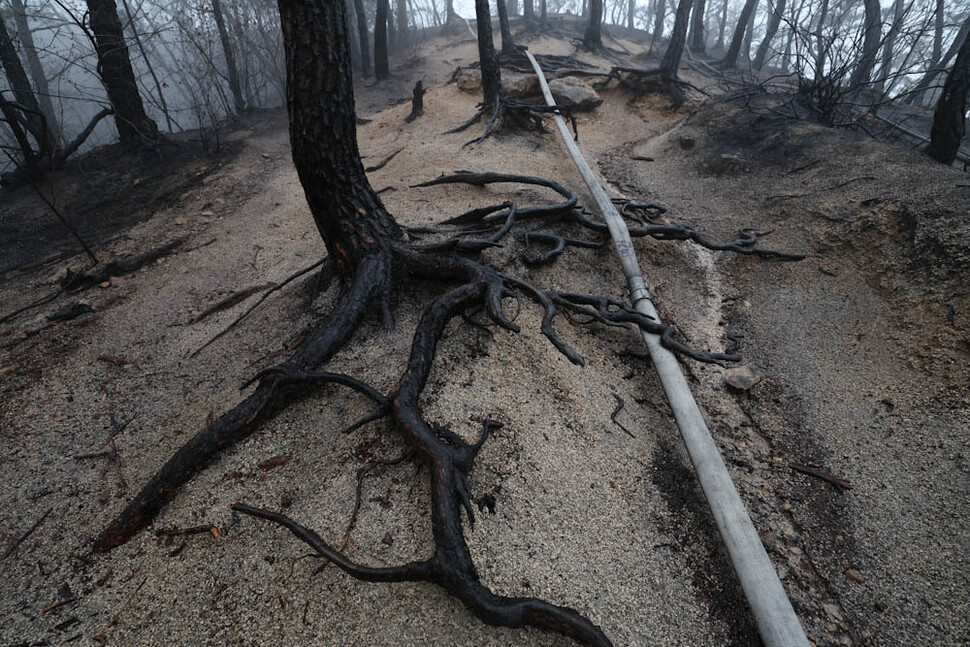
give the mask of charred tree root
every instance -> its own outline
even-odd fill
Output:
[[[594,85],[595,89],[600,90],[604,89],[614,80],[638,96],[650,93],[666,93],[671,97],[674,109],[679,108],[686,99],[683,88],[690,88],[706,96],[708,93],[695,86],[672,75],[661,69],[644,69],[619,66],[614,66],[604,80]]]
[[[250,435],[261,422],[316,384],[345,385],[375,402],[375,408],[344,431],[351,431],[375,419],[390,418],[419,460],[429,468],[434,552],[428,559],[392,568],[373,568],[354,563],[308,528],[282,515],[236,502],[234,510],[281,524],[351,576],[367,581],[425,581],[440,584],[486,623],[514,627],[529,625],[557,632],[586,645],[612,645],[601,629],[576,611],[532,598],[508,598],[495,595],[479,581],[464,534],[462,514],[474,525],[474,514],[467,482],[477,454],[499,422],[486,421],[480,438],[471,444],[449,429],[424,420],[419,399],[429,376],[443,329],[453,319],[479,308],[491,323],[516,333],[521,329],[505,312],[503,300],[527,298],[542,308],[541,332],[569,361],[582,366],[583,358],[558,335],[552,323],[559,312],[575,323],[626,326],[633,324],[661,336],[667,346],[680,353],[704,361],[735,360],[736,354],[698,352],[676,341],[672,329],[606,297],[543,290],[522,279],[499,272],[475,260],[473,255],[508,238],[518,224],[540,221],[577,225],[599,232],[599,224],[583,216],[574,193],[553,180],[492,173],[462,173],[438,178],[422,185],[516,183],[549,188],[562,198],[558,203],[519,207],[513,202],[471,210],[436,227],[409,230],[414,238],[444,233],[446,241],[421,247],[400,242],[367,255],[359,264],[331,314],[307,338],[289,360],[252,378],[258,384],[251,394],[181,447],[98,538],[93,550],[102,553],[123,543],[150,523],[178,489],[222,451]],[[393,391],[386,395],[352,376],[317,370],[346,345],[376,304],[386,311],[392,268],[397,275],[447,281],[450,285],[426,308],[414,332],[408,363]],[[519,238],[525,243],[551,245],[553,252],[567,246],[599,246],[598,242],[576,240],[542,232],[527,232]],[[648,216],[635,213],[632,206],[624,212],[650,226],[658,207]]]
[[[553,107],[543,105],[523,103],[506,97],[502,97],[490,108],[482,103],[471,118],[453,129],[447,130],[442,134],[451,134],[463,132],[484,119],[488,119],[481,135],[464,143],[462,147],[481,143],[492,134],[500,132],[507,128],[545,132],[542,115],[552,113],[560,114],[569,119],[578,140],[578,133],[575,118],[569,108],[557,106]]]

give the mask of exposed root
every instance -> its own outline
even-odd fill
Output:
[[[674,330],[608,297],[542,289],[522,278],[496,270],[476,258],[482,251],[510,240],[521,240],[533,260],[549,262],[570,247],[602,248],[604,241],[587,241],[545,231],[512,232],[526,223],[573,225],[600,233],[604,226],[584,215],[573,192],[553,180],[494,173],[460,173],[440,177],[420,185],[516,183],[552,189],[561,199],[560,203],[520,206],[510,201],[469,211],[436,226],[408,230],[411,240],[437,236],[445,239],[426,244],[397,242],[363,259],[330,315],[311,333],[290,359],[253,377],[247,384],[258,383],[256,389],[233,409],[205,428],[174,454],[98,539],[94,550],[101,553],[121,544],[147,525],[187,480],[222,451],[251,434],[259,423],[314,385],[333,383],[351,388],[374,402],[376,407],[349,427],[346,432],[381,418],[390,418],[418,460],[429,468],[434,553],[427,559],[379,569],[354,562],[339,552],[348,542],[360,508],[363,477],[381,463],[369,463],[359,470],[355,509],[340,547],[331,546],[312,530],[279,513],[235,502],[233,510],[280,524],[349,575],[370,582],[426,581],[440,584],[487,624],[515,627],[529,625],[554,631],[587,645],[605,647],[612,644],[600,628],[577,611],[533,598],[511,598],[495,595],[479,579],[464,535],[463,514],[475,524],[468,478],[479,450],[501,423],[485,420],[480,438],[471,444],[449,429],[426,421],[419,402],[436,357],[438,341],[450,321],[471,311],[482,311],[488,322],[515,333],[521,329],[505,311],[504,300],[530,299],[542,309],[540,331],[569,361],[582,366],[584,358],[561,338],[553,323],[560,312],[579,325],[635,326],[660,336],[665,346],[677,353],[706,362],[738,360],[735,352],[711,353],[694,350],[675,339]],[[387,395],[356,377],[317,369],[348,343],[354,332],[375,309],[389,318],[390,281],[395,277],[429,278],[447,284],[425,309],[414,331],[409,358],[395,386]],[[655,205],[624,205],[624,215],[637,222],[640,235],[708,243],[707,239],[683,225],[668,225],[654,221],[663,209]],[[750,243],[748,238],[715,248],[753,253],[756,234]],[[538,254],[536,244],[549,248]]]

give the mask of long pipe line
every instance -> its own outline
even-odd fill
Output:
[[[766,647],[808,647],[809,643],[791,604],[733,483],[675,356],[661,345],[659,336],[641,332],[659,377],[701,485]],[[647,285],[642,275],[629,232],[623,220],[576,145],[562,116],[557,113],[553,118],[572,159],[599,207],[606,222],[627,281],[634,309],[660,322]],[[556,105],[540,66],[530,52],[523,50],[534,68],[547,104],[552,108]]]

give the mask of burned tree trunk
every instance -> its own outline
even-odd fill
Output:
[[[967,98],[970,87],[970,37],[965,36],[953,66],[947,78],[941,95],[934,113],[934,118],[931,130],[931,142],[926,152],[935,159],[945,164],[952,164],[956,157],[965,132],[965,121],[967,109]],[[970,16],[965,23],[970,25]]]
[[[410,39],[408,18],[407,9],[407,0],[397,0],[396,7],[396,22],[397,46],[398,50],[404,49],[408,47]]]
[[[38,102],[2,17],[0,17],[0,64],[3,68],[16,101],[20,105],[19,112],[27,129],[36,142],[38,149],[37,153],[41,157],[47,157],[57,138],[50,130],[43,112]]]
[[[243,114],[246,109],[246,103],[243,97],[238,70],[228,32],[226,28],[224,16],[222,11],[221,0],[212,0],[212,8],[226,63],[228,80],[233,97],[236,114]]]
[[[375,75],[378,80],[382,80],[387,79],[390,75],[389,71],[388,50],[388,36],[387,31],[389,4],[389,0],[377,0],[374,31],[374,41]]]
[[[702,53],[706,51],[704,17],[706,0],[696,0],[692,15],[691,26],[689,35],[690,39],[690,49],[695,52]]]
[[[114,0],[86,0],[89,13],[89,24],[94,36],[98,60],[98,71],[113,109],[116,126],[121,142],[129,145],[155,147],[158,139],[157,125],[147,115],[138,89]]]
[[[534,11],[534,0],[523,0],[523,16],[527,22],[531,22],[535,20]]]
[[[719,25],[719,31],[717,40],[714,48],[720,49],[724,47],[724,39],[726,28],[728,5],[728,0],[723,0]]]
[[[651,41],[650,49],[652,50],[658,39],[662,37],[664,32],[664,22],[666,14],[666,8],[667,0],[655,0],[654,26]]]
[[[363,4],[363,0],[353,0],[359,41],[360,41],[361,61],[362,72],[365,77],[370,75],[371,71],[369,42],[366,13]]]
[[[4,98],[2,91],[0,91],[0,122],[5,122],[9,127],[20,150],[23,161],[22,166],[17,164],[17,171],[29,182],[41,179],[43,175],[37,156],[31,145],[27,135],[21,127],[21,116],[16,108]],[[6,184],[7,177],[0,178]]]
[[[731,68],[736,67],[738,58],[743,44],[749,21],[754,11],[757,4],[757,0],[746,0],[741,12],[737,25],[727,52],[721,63],[722,67],[727,68]]]
[[[863,0],[865,9],[864,26],[864,38],[863,49],[859,61],[850,78],[850,87],[855,87],[870,82],[877,57],[881,35],[881,6],[879,0]]]
[[[688,21],[693,0],[680,0],[676,12],[674,29],[667,49],[661,62],[660,69],[669,85],[675,108],[683,104],[684,96],[677,83],[678,71],[686,42],[688,27]]]
[[[26,9],[22,0],[12,0],[13,15],[33,83],[37,101],[47,121],[47,131],[52,137],[52,144],[61,139],[59,121],[55,112],[51,99],[48,79],[38,55],[31,30],[27,20]]]
[[[496,5],[499,18],[502,45],[501,48],[502,54],[511,54],[515,49],[515,45],[512,37],[507,9],[505,0],[496,0]]]
[[[589,51],[596,51],[602,49],[602,41],[601,26],[603,14],[603,0],[590,0],[589,9],[589,19],[587,27],[584,34],[583,44],[585,49]]]
[[[772,42],[779,28],[786,6],[786,0],[775,0],[774,7],[770,17],[765,36],[757,51],[753,65],[754,69],[759,70],[763,67]]]
[[[635,27],[635,20],[636,0],[629,0],[628,6],[627,21],[627,28],[632,31]]]
[[[501,99],[501,82],[500,69],[494,46],[488,0],[475,0],[479,56],[482,76],[483,99],[482,110],[490,113],[498,110]]]

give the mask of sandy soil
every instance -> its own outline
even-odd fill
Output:
[[[687,365],[718,442],[811,638],[816,644],[961,645],[970,640],[967,497],[970,312],[964,173],[934,165],[914,153],[812,125],[771,120],[719,98],[672,113],[660,96],[638,99],[614,88],[594,114],[580,118],[580,144],[616,195],[665,202],[671,214],[726,239],[741,225],[775,230],[765,243],[817,255],[797,265],[718,255],[688,245],[640,241],[637,248],[663,314],[697,347],[721,348],[727,330],[745,333],[744,360],[763,368],[766,379],[744,394],[725,387],[722,367]],[[271,298],[234,331],[193,358],[192,354],[256,298],[191,324],[195,317],[234,291],[281,279],[317,260],[322,251],[289,159],[285,115],[279,113],[234,132],[239,155],[102,250],[120,256],[190,233],[184,248],[149,268],[15,319],[1,329],[0,532],[9,539],[1,561],[0,644],[93,644],[560,645],[565,640],[540,632],[485,627],[440,589],[424,584],[362,584],[321,563],[285,531],[229,512],[234,499],[282,510],[339,544],[353,508],[356,470],[370,458],[400,456],[403,443],[385,424],[373,424],[348,437],[337,430],[367,410],[367,402],[332,388],[293,405],[190,482],[150,529],[106,557],[88,554],[92,538],[185,438],[241,398],[237,387],[255,372],[279,361],[333,300],[335,289],[318,295],[314,276],[293,284]],[[499,593],[542,597],[586,612],[618,644],[756,645],[757,639],[656,380],[633,332],[557,325],[588,361],[584,370],[570,364],[538,333],[539,313],[525,303],[518,335],[455,324],[448,331],[423,402],[430,417],[471,438],[485,416],[506,423],[482,451],[471,480],[472,496],[494,495],[495,513],[482,512],[468,535],[482,578]],[[554,178],[579,191],[579,178],[553,134],[506,134],[463,149],[467,135],[440,135],[472,114],[478,98],[446,83],[456,65],[475,60],[474,43],[461,36],[428,40],[398,69],[391,85],[359,88],[358,110],[374,120],[358,129],[365,164],[404,149],[370,179],[393,214],[405,224],[429,224],[473,207],[511,199],[530,204],[553,196],[516,187],[412,189],[410,185],[457,169],[517,172]],[[346,551],[367,564],[393,564],[427,553],[430,541],[426,475],[407,461],[366,478],[361,514]],[[394,330],[368,324],[331,365],[386,389],[396,380],[429,288],[401,290]],[[544,285],[623,297],[622,277],[608,250],[577,250],[550,268],[531,270],[503,247],[486,258]],[[49,291],[61,268],[50,266],[6,278],[0,287],[6,311]],[[846,493],[789,469],[788,462],[817,463],[853,484]],[[418,76],[428,88],[425,116],[405,126],[406,97]],[[50,324],[46,314],[83,298],[96,312],[69,322]],[[536,53],[570,53],[566,41],[540,37],[529,44]],[[218,527],[218,535],[158,536],[158,530],[199,526]],[[627,403],[617,417],[632,436],[610,421],[616,395]],[[631,153],[655,157],[655,162],[632,161]]]

